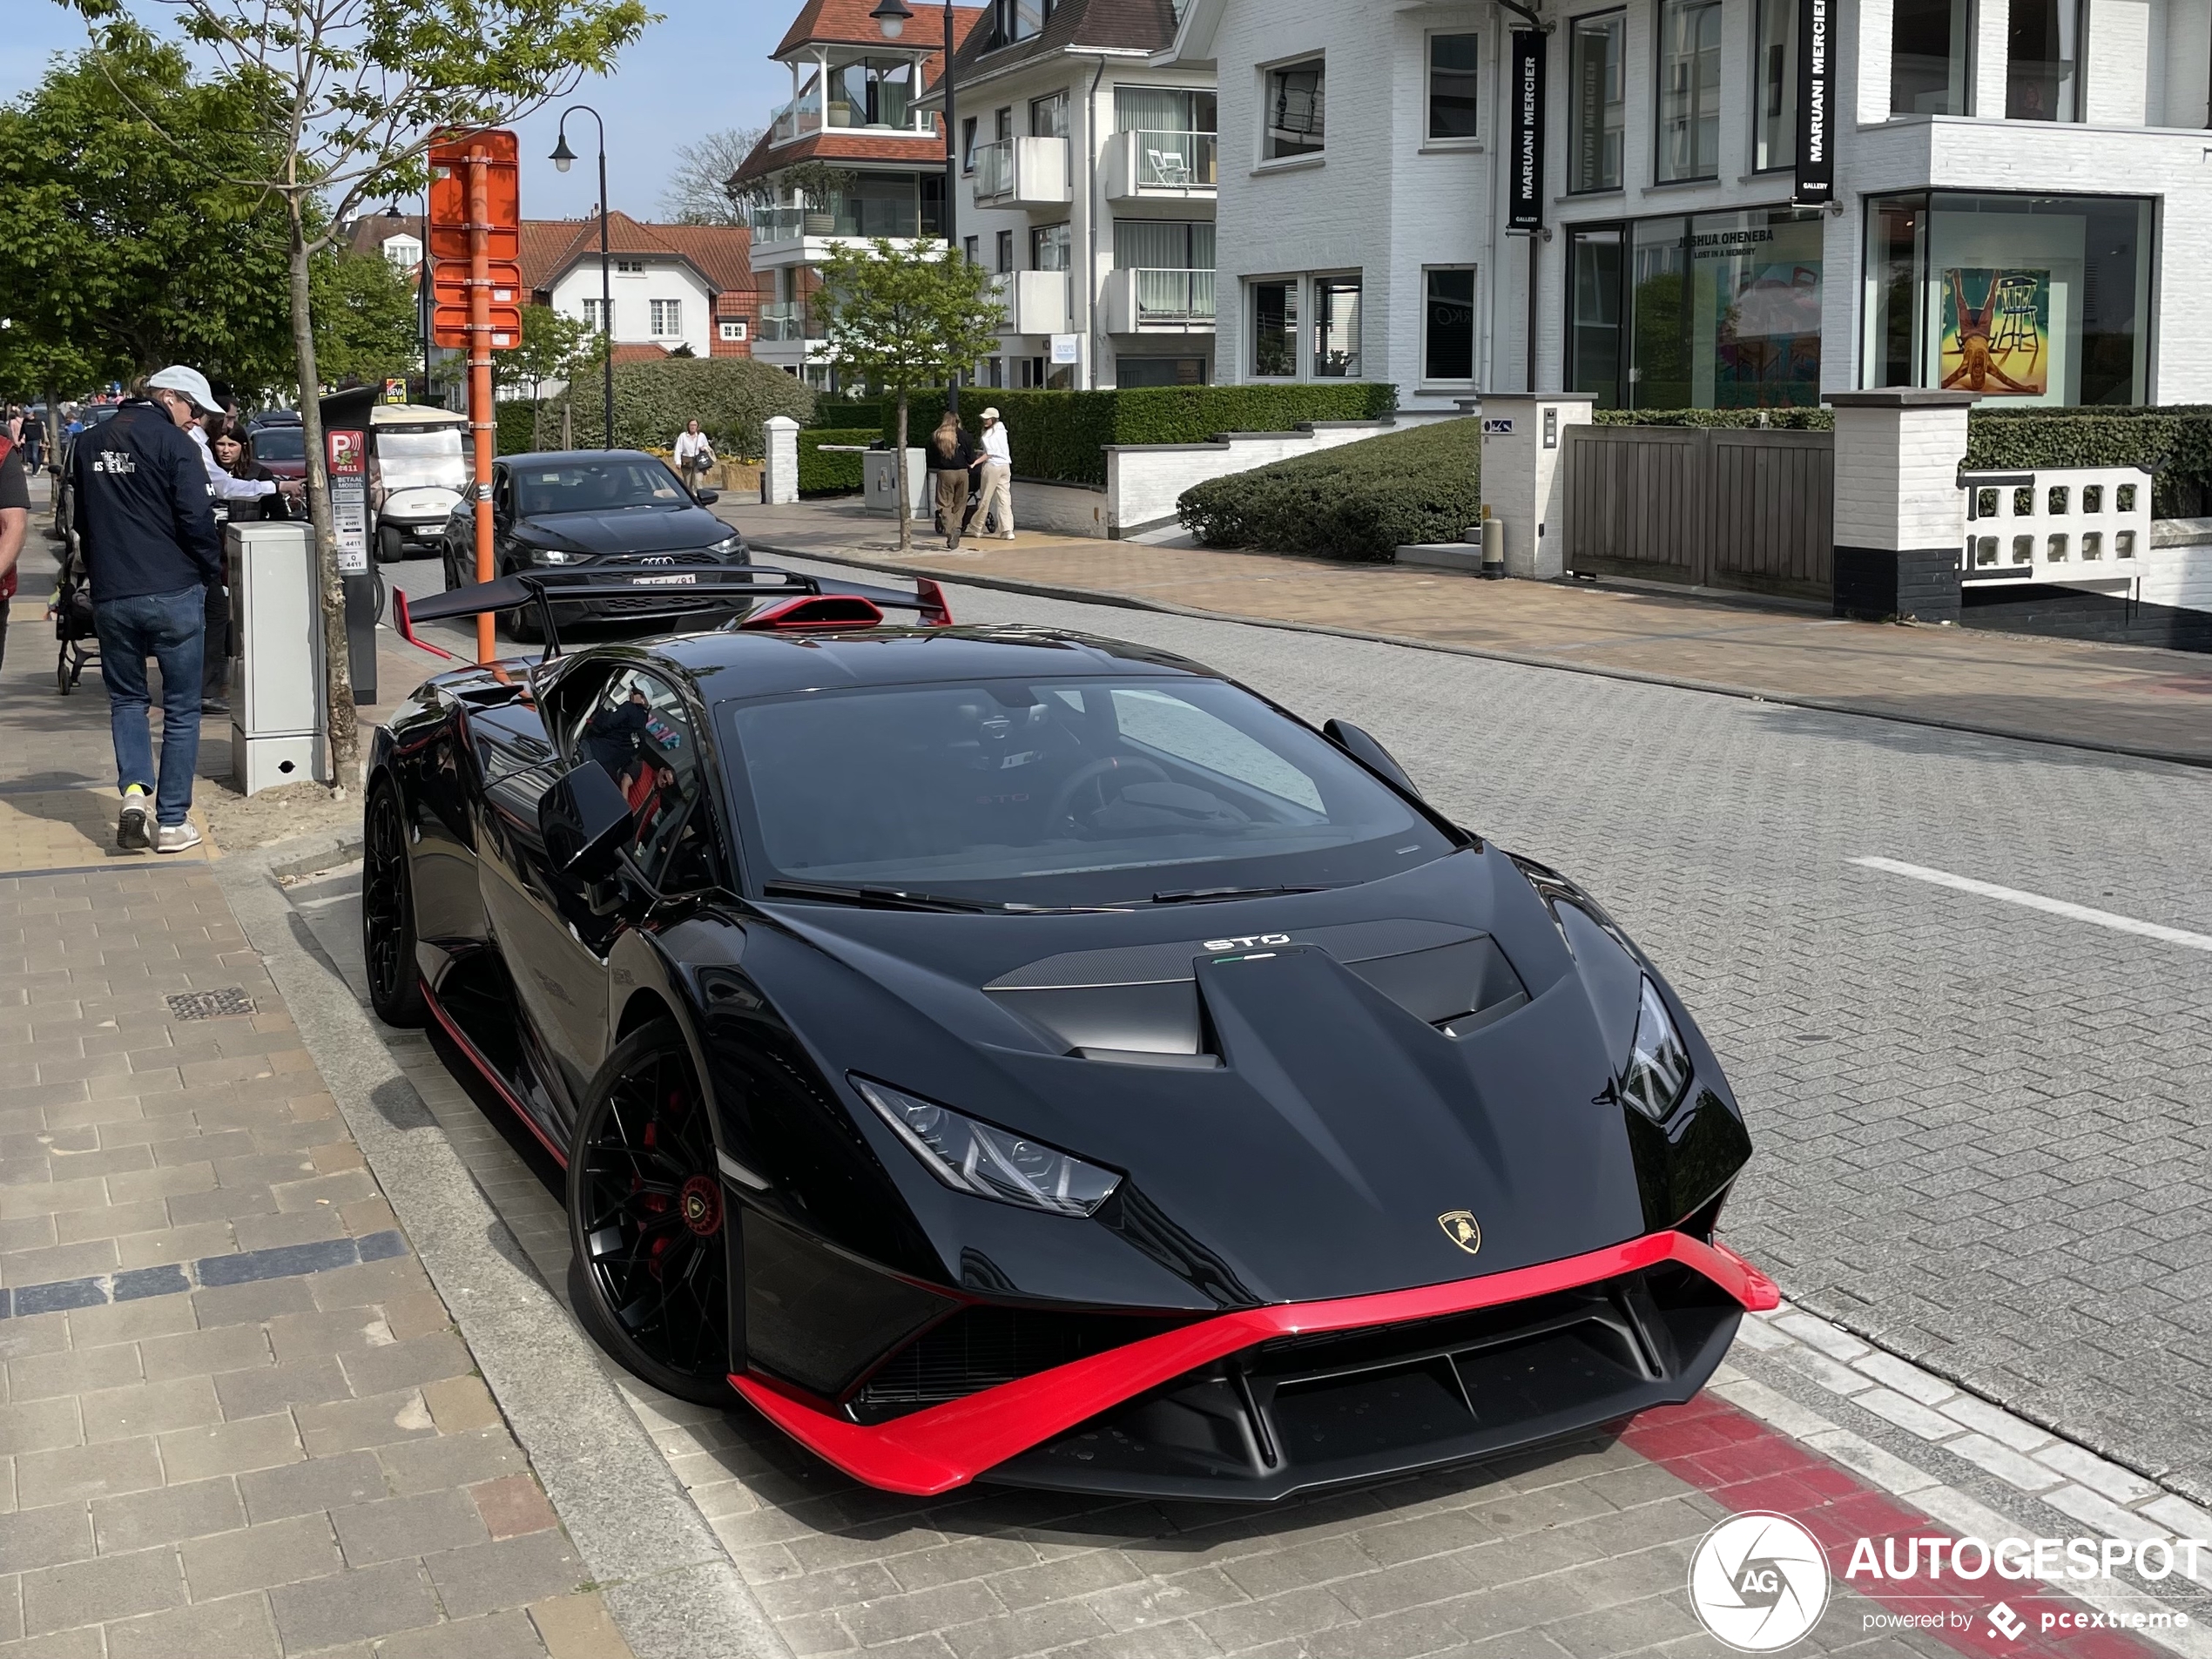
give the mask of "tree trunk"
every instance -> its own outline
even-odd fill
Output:
[[[897,501],[896,507],[899,549],[903,552],[911,550],[911,529],[908,509],[910,496],[908,472],[908,392],[902,385],[898,391],[895,470]]]
[[[298,372],[310,517],[319,569],[327,724],[334,784],[341,789],[358,786],[359,749],[357,716],[349,673],[349,645],[319,399],[319,380],[313,334],[309,258],[305,242],[300,198],[290,198],[290,314]]]

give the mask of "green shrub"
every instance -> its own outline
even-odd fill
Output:
[[[1092,392],[963,388],[962,415],[971,432],[980,431],[980,409],[996,406],[1007,428],[1016,478],[1103,487],[1106,481],[1106,447],[1116,445],[1203,443],[1224,432],[1290,431],[1301,422],[1382,420],[1396,408],[1396,388],[1389,384],[1345,383],[1129,388]],[[910,401],[909,442],[919,446],[943,413],[943,393],[916,394]],[[880,435],[891,441],[896,422],[895,400],[886,400]]]
[[[1833,411],[1820,408],[1789,408],[1768,409],[1709,409],[1693,408],[1662,410],[1599,409],[1593,412],[1593,424],[1608,426],[1657,426],[1736,429],[1767,427],[1784,429],[1826,430],[1833,428]]]
[[[534,421],[538,408],[536,401],[530,400],[502,401],[496,405],[496,451],[502,455],[528,452],[540,446],[535,442]],[[550,442],[557,442],[557,426],[554,436]]]
[[[853,453],[820,453],[821,444],[873,444],[879,437],[873,428],[822,428],[802,430],[798,436],[799,489],[802,496],[856,492],[865,488],[863,455]]]
[[[779,414],[797,420],[804,428],[813,418],[814,393],[799,381],[769,364],[739,358],[671,358],[659,361],[617,365],[615,369],[615,442],[620,448],[669,449],[689,420],[697,418],[724,458],[756,457],[762,454],[765,420]],[[595,373],[546,405],[547,442],[556,442],[562,401],[570,401],[573,411],[573,443],[579,448],[600,448],[604,397]]]
[[[1970,415],[1966,466],[1976,470],[2003,470],[2055,467],[2141,467],[2155,474],[2153,511],[2160,516],[2175,516],[2201,508],[2206,490],[2212,486],[2212,408],[2186,406],[2108,408],[1976,408]]]
[[[1209,481],[1185,491],[1178,501],[1178,517],[1203,545],[1257,547],[1353,560],[1388,560],[1399,544],[1456,541],[1480,518],[1480,421],[1469,418],[1426,424]]]

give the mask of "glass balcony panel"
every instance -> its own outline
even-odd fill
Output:
[[[1217,134],[1209,132],[1148,130],[1135,130],[1133,136],[1137,152],[1136,173],[1139,187],[1182,188],[1214,188],[1217,184]]]

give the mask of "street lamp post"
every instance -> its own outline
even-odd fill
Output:
[[[943,0],[942,15],[944,69],[941,82],[944,101],[945,150],[942,219],[948,258],[961,252],[957,236],[957,189],[960,181],[956,104],[954,19],[951,0]],[[914,14],[901,0],[880,0],[868,15],[876,20],[885,39],[897,42]],[[948,375],[947,398],[948,409],[956,415],[959,408],[959,374],[956,370]]]
[[[579,111],[591,114],[598,129],[599,239],[602,281],[602,308],[600,318],[603,347],[603,448],[613,449],[614,390],[612,370],[611,294],[606,162],[604,120],[597,111],[588,105],[577,104],[562,113],[556,149],[550,157],[557,171],[566,173],[576,158],[566,141],[565,125],[568,116]]]

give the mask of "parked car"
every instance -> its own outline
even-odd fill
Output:
[[[307,470],[303,427],[294,422],[248,427],[257,460],[275,477],[284,480],[304,479]]]
[[[1211,670],[1155,649],[1035,627],[954,628],[933,582],[907,594],[757,567],[741,573],[536,570],[425,600],[423,619],[531,603],[537,590],[602,599],[671,579],[749,610],[725,628],[439,675],[375,734],[367,791],[364,948],[374,1008],[388,1024],[435,1023],[566,1170],[573,1306],[611,1355],[663,1391],[718,1406],[738,1397],[847,1475],[889,1491],[931,1495],[975,1480],[1103,1494],[1255,1501],[1519,1452],[1697,1393],[1726,1352],[1743,1312],[1777,1306],[1777,1289],[1715,1231],[1751,1143],[1716,1056],[1661,972],[1582,888],[1449,819],[1371,736],[1336,721],[1318,730]],[[568,456],[516,462],[563,489]]]
[[[642,451],[588,450],[502,456],[493,469],[494,577],[580,567],[614,574],[637,567],[698,569],[744,563],[749,556],[743,535],[707,510],[717,492],[690,492],[664,462]],[[557,624],[586,618],[643,620],[698,609],[672,579],[661,585],[588,600],[562,600],[555,608]],[[442,550],[448,588],[469,586],[475,574],[475,502],[457,502],[443,527]],[[542,638],[541,616],[534,606],[506,613],[502,621],[518,642]]]

